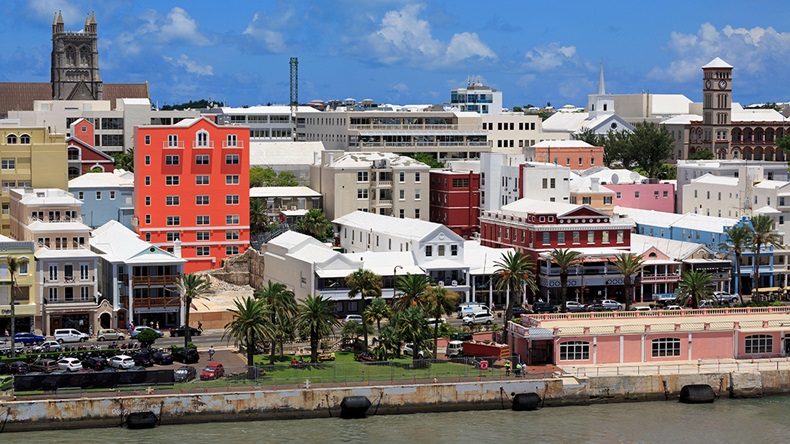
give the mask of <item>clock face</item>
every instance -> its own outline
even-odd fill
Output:
[[[710,89],[711,87],[711,81],[709,80],[707,80],[705,84],[706,89]]]
[[[726,88],[727,84],[728,83],[724,80],[721,80],[719,83],[719,87],[723,89]]]

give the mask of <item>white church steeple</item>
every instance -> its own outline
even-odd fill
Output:
[[[614,114],[614,96],[606,93],[604,78],[603,62],[601,62],[599,74],[598,94],[592,94],[588,96],[588,103],[587,110],[592,118],[602,115],[607,115]]]

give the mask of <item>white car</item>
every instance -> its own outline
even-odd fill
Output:
[[[111,367],[122,369],[129,369],[135,366],[135,362],[133,358],[127,355],[117,355],[109,358],[109,363]]]
[[[82,363],[79,359],[75,358],[63,358],[57,361],[58,367],[62,370],[67,370],[71,372],[76,372],[83,369]]]
[[[651,308],[648,306],[637,306],[633,308],[635,309],[633,310],[638,311],[651,311]]]
[[[361,315],[357,314],[350,314],[345,317],[345,318],[343,322],[345,323],[352,322],[356,322],[361,324],[363,323],[363,319]]]
[[[739,296],[737,295],[730,294],[726,292],[722,291],[715,291],[712,296],[714,300],[718,301],[720,303],[730,303],[734,304],[739,302],[740,300]]]
[[[494,317],[490,313],[486,312],[476,313],[472,315],[468,315],[463,318],[462,322],[467,325],[473,325],[480,324],[491,325],[494,321]]]
[[[402,351],[404,355],[409,356],[413,356],[413,343],[406,343],[404,346]],[[428,357],[428,358],[432,357],[432,352],[424,348],[418,352],[418,358],[424,358]]]
[[[33,352],[49,352],[60,351],[62,348],[61,344],[55,340],[48,340],[40,345],[33,348]]]
[[[669,305],[664,308],[664,310],[670,311],[674,311],[683,310],[683,308],[681,306],[677,305]]]
[[[623,308],[623,304],[617,301],[608,299],[604,299],[602,300],[601,300],[598,306],[602,308],[600,309],[607,310],[620,310]]]
[[[140,332],[147,330],[151,330],[157,333],[159,337],[163,337],[164,335],[163,331],[158,330],[145,326],[138,326],[136,327],[135,327],[130,336],[133,340],[137,337]]]

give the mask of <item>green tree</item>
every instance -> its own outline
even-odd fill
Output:
[[[513,309],[524,286],[528,287],[532,292],[537,291],[537,286],[535,282],[535,265],[531,255],[520,252],[515,252],[509,251],[499,260],[495,262],[496,269],[495,273],[498,277],[497,287],[500,291],[505,287],[509,292],[512,288],[513,292],[510,296],[505,315],[506,322],[512,318]],[[503,342],[508,343],[508,331],[505,327],[502,334],[503,336]]]
[[[409,342],[413,343],[412,352],[413,363],[415,363],[415,367],[424,343],[428,335],[427,321],[424,310],[421,306],[412,306],[400,313],[397,325],[399,335],[403,341]]]
[[[633,277],[641,271],[644,265],[643,259],[639,256],[632,253],[622,253],[615,256],[615,261],[612,263],[617,270],[624,275],[625,308],[626,311],[630,311],[633,298]]]
[[[747,225],[737,225],[725,230],[728,240],[719,244],[718,249],[725,250],[729,253],[735,255],[735,287],[741,302],[743,305],[741,270],[740,268],[743,252],[748,249],[751,244],[751,239],[752,229]]]
[[[375,346],[372,352],[373,356],[378,360],[386,360],[393,356],[399,357],[401,340],[396,329],[393,325],[385,325],[380,331],[377,338],[373,339]]]
[[[362,300],[363,314],[366,307],[366,297],[380,297],[382,294],[382,287],[383,285],[381,276],[374,273],[372,271],[360,268],[347,276],[345,280],[347,288],[349,288],[348,297],[353,299],[360,295]],[[368,329],[364,328],[364,351],[368,352]]]
[[[250,227],[252,234],[256,234],[264,232],[271,223],[270,219],[265,213],[265,205],[261,198],[254,198],[250,200]]]
[[[551,256],[552,260],[560,269],[560,278],[561,302],[560,309],[562,313],[567,311],[566,303],[567,301],[567,285],[570,268],[580,265],[582,253],[578,251],[567,249],[554,249],[548,254]]]
[[[118,153],[113,156],[115,169],[123,169],[129,172],[134,172],[134,153],[133,149],[129,149],[127,152]]]
[[[435,319],[433,335],[433,356],[437,358],[438,354],[439,319],[444,315],[452,313],[460,297],[458,293],[447,290],[445,287],[431,285],[425,290],[426,308],[427,312]]]
[[[265,307],[269,314],[269,324],[271,327],[272,336],[269,338],[271,346],[270,355],[270,363],[274,365],[277,345],[279,345],[282,354],[282,348],[284,341],[290,339],[293,335],[293,328],[292,319],[297,310],[297,305],[294,292],[288,289],[286,285],[269,281],[265,287],[254,292],[254,297],[263,301]]]
[[[381,334],[381,321],[384,319],[389,317],[390,313],[390,308],[385,300],[380,297],[375,297],[366,308],[363,314],[363,318],[366,323],[375,322],[377,327],[377,334]]]
[[[423,274],[413,274],[409,273],[397,277],[396,288],[400,295],[395,303],[396,309],[404,309],[416,305],[421,305],[423,302],[423,295],[429,283],[428,277]]]
[[[631,135],[631,147],[636,157],[637,164],[648,172],[649,178],[655,178],[660,167],[665,161],[671,157],[674,144],[674,139],[664,125],[655,125],[643,121],[634,125],[634,131]]]
[[[6,259],[8,272],[10,277],[11,287],[9,295],[10,317],[10,352],[9,356],[13,359],[16,355],[15,340],[15,333],[16,335],[15,326],[16,320],[15,307],[16,303],[15,298],[17,287],[16,278],[19,268],[20,260],[13,256],[7,256]]]
[[[309,294],[306,299],[299,304],[297,315],[295,319],[296,325],[301,333],[301,337],[310,337],[311,358],[311,362],[315,363],[318,362],[318,350],[319,342],[322,338],[330,336],[333,332],[333,328],[338,327],[340,324],[332,307],[329,300],[320,295],[314,296]]]
[[[754,277],[753,288],[760,289],[760,271],[759,267],[761,258],[762,248],[770,246],[777,248],[781,248],[782,237],[774,231],[773,227],[774,221],[770,216],[764,215],[752,216],[751,222],[752,232],[751,238],[752,250],[755,256],[754,267]]]
[[[333,229],[332,224],[328,220],[325,213],[320,209],[309,209],[303,218],[298,220],[295,228],[297,232],[313,237],[322,242],[330,241],[333,236]]]
[[[712,151],[705,149],[699,149],[694,152],[687,157],[688,160],[710,160],[714,159],[714,155]]]
[[[271,325],[266,321],[270,314],[267,310],[264,301],[250,297],[243,297],[241,300],[237,299],[234,300],[235,309],[227,309],[232,315],[233,320],[225,325],[222,339],[228,338],[233,340],[236,347],[240,347],[245,350],[247,358],[247,365],[251,367],[254,366],[254,353],[258,350],[259,346],[272,336]]]
[[[698,308],[700,300],[708,298],[712,293],[711,287],[712,285],[712,277],[707,271],[690,271],[681,273],[680,292],[681,298],[685,301],[691,300],[692,308]]]
[[[407,156],[412,158],[427,165],[431,168],[444,168],[445,164],[437,160],[435,155],[429,153],[425,153],[419,152],[421,153],[417,153],[407,154]]]
[[[272,168],[257,166],[250,167],[250,187],[282,187],[295,186],[299,185],[299,182],[294,174],[288,171],[283,171],[279,173],[275,172]]]
[[[197,274],[185,274],[180,277],[176,284],[177,290],[184,306],[185,318],[184,348],[191,342],[191,337],[189,325],[190,313],[191,306],[194,300],[204,297],[211,291],[210,284],[208,278]]]
[[[611,167],[618,163],[620,163],[624,169],[630,169],[635,161],[637,156],[633,151],[631,133],[626,131],[621,131],[609,130],[606,135],[602,140],[604,148],[604,157],[603,161],[606,166]]]
[[[585,127],[581,130],[573,134],[573,139],[583,141],[593,146],[605,146],[605,136],[600,135],[590,128]]]
[[[786,151],[790,152],[790,132],[783,137],[779,139],[775,140],[778,147]]]
[[[160,336],[154,329],[150,329],[146,328],[148,329],[144,329],[137,334],[136,339],[139,341],[141,348],[150,348]]]

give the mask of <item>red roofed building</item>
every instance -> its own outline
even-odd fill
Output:
[[[99,169],[103,172],[113,172],[114,168],[114,159],[110,156],[95,148],[93,145],[95,138],[95,127],[93,123],[86,119],[82,118],[71,124],[70,128],[71,136],[66,141],[68,148],[68,160],[69,166],[68,171],[69,179],[72,179],[88,172],[95,168]]]

